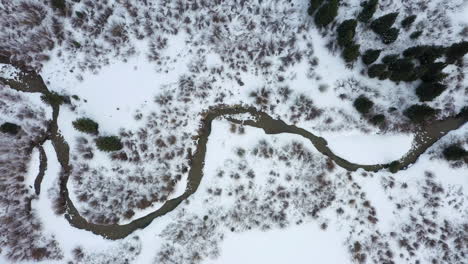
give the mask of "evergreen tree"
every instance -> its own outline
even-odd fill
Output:
[[[360,13],[358,16],[358,20],[362,22],[368,22],[373,16],[377,8],[378,2],[378,0],[370,0],[366,2],[364,2],[362,11]]]
[[[463,41],[463,42],[452,44],[446,51],[447,62],[449,63],[453,63],[457,60],[462,58],[464,55],[468,53],[468,41]]]
[[[390,28],[381,35],[382,41],[385,44],[390,44],[396,41],[398,37],[399,33],[399,29],[395,28]]]
[[[12,135],[16,135],[19,131],[21,128],[21,127],[13,123],[5,122],[0,126],[0,130],[3,134],[4,133]]]
[[[448,65],[445,63],[441,62],[438,62],[427,65],[424,65],[426,69],[426,71],[420,78],[425,82],[439,82],[446,78],[447,74],[442,72],[442,70]]]
[[[366,50],[362,57],[362,60],[364,64],[369,65],[373,63],[379,58],[381,51],[381,50],[368,49],[370,50]]]
[[[123,146],[119,138],[115,136],[106,136],[104,137],[98,137],[96,140],[96,145],[99,150],[107,152],[117,151],[123,148]]]
[[[420,123],[425,121],[431,118],[433,118],[436,113],[436,110],[424,104],[415,104],[406,109],[403,113],[404,115],[412,121],[416,123]]]
[[[54,105],[60,105],[64,103],[65,99],[65,97],[58,94],[59,93],[53,92],[49,92],[41,96],[41,100],[45,103],[53,106]]]
[[[309,15],[313,15],[317,9],[321,6],[324,1],[325,0],[310,0],[309,8],[308,9],[308,13]]]
[[[349,63],[349,62],[353,62],[356,61],[360,54],[359,47],[360,49],[360,45],[358,44],[352,43],[354,44],[348,44],[343,51],[342,55],[345,61]]]
[[[427,48],[429,46],[423,45],[421,46],[416,46],[408,48],[402,52],[404,57],[417,58],[423,54]]]
[[[466,150],[459,146],[455,144],[452,144],[443,150],[443,154],[446,159],[449,160],[458,160],[462,159],[467,156],[468,156],[468,152]]]
[[[413,72],[407,81],[412,82],[410,81],[415,81],[421,78],[427,73],[428,69],[426,65],[421,65],[414,68]]]
[[[356,99],[353,104],[353,105],[356,109],[356,110],[362,114],[365,114],[369,112],[372,107],[375,104],[366,97],[362,95]]]
[[[423,82],[417,87],[416,92],[417,95],[422,102],[429,101],[431,101],[437,97],[444,91],[446,90],[446,86],[442,84],[438,83],[427,83]]]
[[[407,28],[408,28],[413,24],[417,17],[417,15],[412,15],[410,16],[409,16],[404,19],[403,19],[401,23],[402,27]]]
[[[374,116],[370,119],[370,121],[373,125],[378,126],[384,123],[385,121],[385,116],[382,114],[378,114]]]
[[[371,29],[376,33],[380,35],[382,35],[388,31],[392,26],[394,24],[398,14],[397,12],[393,13],[390,13],[382,16],[374,20],[371,24]]]
[[[423,31],[416,31],[410,34],[410,39],[417,39],[422,35]]]
[[[337,28],[338,38],[338,43],[340,46],[344,46],[349,44],[352,43],[354,37],[357,24],[357,21],[354,19],[344,20]]]
[[[98,124],[94,121],[88,118],[80,118],[72,122],[72,124],[74,127],[76,129],[82,132],[90,134],[94,134],[97,135],[98,133],[98,128],[99,128]]]
[[[394,63],[397,59],[398,61],[399,55],[397,54],[390,54],[388,55],[387,55],[382,58],[382,62],[389,65],[390,64]]]
[[[52,7],[57,8],[55,9],[59,9],[63,11],[64,11],[66,6],[65,0],[51,0]]]
[[[391,73],[390,79],[395,82],[402,81],[411,81],[411,78],[414,72],[414,65],[410,59],[404,58],[406,59],[399,59],[389,65],[389,69]]]
[[[437,59],[443,56],[447,49],[441,46],[433,45],[431,46],[426,46],[422,54],[417,57],[421,64],[428,64],[432,63]]]
[[[316,13],[314,21],[315,21],[316,25],[320,27],[324,27],[331,23],[337,15],[338,13],[338,8],[339,0],[329,0],[329,1],[321,6]]]
[[[368,70],[368,76],[371,78],[377,78],[381,79],[386,73],[387,67],[385,64],[374,64],[370,66]]]

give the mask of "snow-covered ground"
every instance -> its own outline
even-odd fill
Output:
[[[322,134],[327,141],[330,148],[335,154],[354,163],[367,165],[374,164],[385,164],[401,158],[411,149],[413,141],[413,135],[400,134],[394,135],[377,135],[357,133],[349,132],[351,133],[328,133],[325,135]]]
[[[413,137],[404,109],[419,101],[414,91],[419,82],[399,83],[368,78],[367,67],[359,60],[346,66],[334,41],[337,23],[355,17],[361,8],[361,1],[342,2],[336,22],[324,29],[318,29],[306,11],[309,4],[307,0],[283,0],[218,1],[215,6],[209,1],[67,1],[67,16],[45,2],[0,0],[0,55],[23,62],[39,72],[50,90],[69,97],[71,102],[61,106],[58,121],[59,132],[70,146],[70,164],[73,168],[68,185],[71,200],[86,220],[101,224],[126,224],[159,208],[166,200],[179,196],[184,192],[203,113],[213,106],[238,104],[251,106],[325,138],[331,150],[340,157],[359,164],[387,163],[399,159],[411,149]],[[467,125],[443,138],[405,170],[392,175],[386,170],[375,173],[346,171],[318,152],[307,139],[290,134],[266,135],[263,130],[231,124],[222,118],[213,122],[207,148],[203,179],[196,193],[174,210],[121,240],[114,241],[71,227],[63,216],[54,213],[60,167],[52,145],[48,140],[44,145],[48,160],[40,195],[34,195],[33,184],[39,168],[38,148],[29,149],[36,138],[45,134],[52,111],[37,94],[15,92],[0,83],[0,121],[18,123],[22,130],[18,137],[0,134],[0,230],[0,263],[19,261],[34,263],[34,259],[42,259],[42,263],[134,263],[138,264],[233,263],[415,263],[447,262],[453,264],[463,263],[459,256],[467,246],[459,243],[466,234],[468,188],[466,160],[446,162],[441,153],[446,146],[455,143],[467,149]],[[399,13],[395,27],[410,13],[418,16],[411,30],[401,30],[397,42],[387,46],[363,23],[359,23],[355,39],[363,51],[373,48],[383,49],[380,58],[419,44],[449,45],[466,38],[468,4],[464,0],[447,1],[439,0],[423,1],[381,0],[374,18],[395,11]],[[457,113],[468,101],[467,55],[461,63],[445,68],[447,90],[428,105],[440,109],[439,118]],[[71,123],[81,117],[91,118],[99,124],[99,136],[116,135],[123,143],[122,150],[109,153],[98,150],[95,144],[97,136],[78,132]],[[363,94],[375,103],[365,116],[356,111],[353,101]],[[0,78],[18,79],[19,69],[0,63]],[[374,115],[385,115],[385,122],[378,126],[369,122]],[[419,40],[410,40],[409,35],[416,30],[424,30]]]
[[[235,234],[228,234],[223,242],[221,246],[221,255],[218,259],[205,261],[206,264],[233,264],[237,263],[254,264],[262,263],[277,264],[293,263],[298,264],[316,263],[325,264],[345,264],[352,263],[347,256],[346,248],[343,243],[345,239],[341,233],[333,231],[324,231],[319,228],[316,223],[303,224],[305,225],[291,227],[283,230],[273,230],[264,232],[260,231],[252,231],[247,233]]]

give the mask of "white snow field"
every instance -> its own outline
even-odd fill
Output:
[[[232,123],[222,116],[213,121],[210,127],[201,127],[209,111],[215,108],[240,106],[252,107],[271,116],[325,138],[330,149],[339,157],[360,165],[386,164],[399,159],[412,150],[415,129],[425,125],[413,121],[404,111],[414,104],[424,104],[435,109],[434,120],[457,115],[468,103],[467,54],[445,67],[438,82],[447,88],[432,100],[423,102],[416,92],[422,80],[398,82],[369,77],[369,67],[361,58],[347,64],[343,59],[343,47],[337,44],[337,29],[344,20],[357,18],[365,1],[341,1],[334,21],[324,28],[316,25],[314,16],[308,14],[309,0],[154,0],[150,1],[0,0],[0,124],[11,122],[21,126],[18,135],[0,134],[0,264],[33,263],[52,264],[315,264],[430,263],[466,264],[467,237],[468,165],[466,156],[456,160],[447,160],[443,151],[452,144],[468,149],[468,124],[451,132],[431,147],[412,164],[395,173],[385,169],[375,172],[347,170],[316,150],[309,140],[294,134],[267,134],[261,129]],[[447,47],[466,40],[468,35],[468,2],[464,0],[381,0],[370,22],[358,22],[353,40],[362,56],[369,48],[382,50],[374,64],[384,64],[383,57],[394,54],[403,59],[405,49],[419,45],[440,45]],[[197,190],[174,209],[121,239],[114,240],[71,226],[60,209],[60,177],[64,176],[51,135],[52,109],[40,94],[13,90],[25,70],[39,73],[49,90],[63,96],[57,122],[58,132],[69,146],[69,163],[71,170],[67,184],[69,199],[89,225],[127,225],[163,207],[166,202],[183,194],[189,185],[189,176],[204,129],[210,128],[201,182]],[[397,41],[387,45],[371,28],[371,21],[392,12],[399,14],[391,27],[400,29]],[[39,196],[34,193],[34,183],[40,167],[38,144],[42,144],[47,156],[47,165]],[[121,141],[122,149],[106,152],[97,146],[98,137],[115,136]],[[72,122],[84,117],[94,120],[99,126],[98,133],[79,132]],[[354,103],[361,95],[374,102],[367,113],[359,113]],[[425,72],[424,63],[417,55],[409,58],[420,74]],[[405,29],[401,22],[411,15],[416,15],[414,23]],[[433,63],[445,63],[449,56],[446,50]],[[233,116],[244,121],[254,117],[249,114]],[[390,78],[392,62],[383,65]],[[312,1],[328,4],[334,0]],[[420,30],[419,38],[411,37]]]
[[[227,234],[225,239],[221,245],[221,256],[215,260],[209,260],[203,263],[210,264],[234,264],[238,263],[251,264],[265,263],[274,264],[285,264],[289,263],[300,264],[318,263],[323,264],[345,264],[352,263],[347,255],[348,253],[343,243],[344,237],[341,233],[328,230],[324,231],[319,228],[316,223],[308,223],[300,226],[296,226],[281,230],[273,230],[264,232],[260,231],[252,231],[247,233],[235,234]]]
[[[354,163],[367,165],[374,164],[385,164],[401,158],[411,149],[414,136],[410,134],[386,135],[375,135],[349,132],[344,133],[330,133],[323,137],[327,140],[329,148],[334,152],[334,153],[347,160]]]

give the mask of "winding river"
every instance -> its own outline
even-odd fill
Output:
[[[144,228],[150,224],[154,219],[174,210],[177,206],[197,191],[203,176],[203,171],[208,139],[211,132],[212,120],[223,117],[229,121],[235,123],[263,129],[266,134],[275,134],[286,133],[299,135],[309,140],[317,150],[331,159],[339,166],[350,171],[361,169],[374,172],[388,168],[390,164],[363,165],[352,163],[334,154],[329,148],[325,139],[317,136],[306,130],[273,118],[266,113],[259,111],[253,107],[243,106],[221,106],[213,107],[202,114],[201,128],[197,137],[197,146],[191,161],[191,167],[188,173],[188,182],[185,192],[178,197],[167,201],[157,210],[145,216],[123,225],[114,224],[110,225],[102,225],[90,223],[80,215],[70,198],[67,185],[71,170],[69,162],[69,147],[58,131],[57,121],[61,105],[52,104],[53,114],[48,130],[46,139],[51,140],[59,162],[62,168],[62,172],[60,176],[60,195],[64,201],[65,211],[65,217],[72,226],[83,229],[112,240],[124,238],[136,230]],[[418,128],[415,135],[412,149],[395,163],[393,170],[396,171],[404,169],[415,162],[425,151],[447,133],[460,127],[468,121],[468,116],[460,115],[426,124]],[[13,65],[19,67],[22,71],[16,80],[0,78],[0,81],[16,90],[24,92],[40,93],[44,95],[51,94],[41,76],[18,65]],[[47,164],[47,158],[43,152],[41,143],[36,146],[40,149],[41,159],[40,171],[35,183],[36,194],[40,193],[40,186]],[[233,115],[246,113],[252,115],[254,120],[236,120]]]

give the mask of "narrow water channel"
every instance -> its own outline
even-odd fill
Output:
[[[237,106],[221,106],[215,107],[202,114],[201,128],[197,140],[197,147],[191,161],[191,167],[188,173],[188,181],[186,191],[180,196],[165,202],[161,208],[145,216],[124,225],[100,225],[91,223],[81,216],[71,200],[69,196],[67,185],[71,170],[69,162],[69,147],[58,131],[57,121],[61,105],[52,105],[53,115],[47,137],[52,141],[57,157],[62,168],[60,179],[60,194],[64,201],[65,211],[65,217],[72,226],[89,231],[109,239],[120,239],[126,237],[134,231],[148,226],[154,219],[174,210],[179,204],[196,192],[202,179],[208,139],[212,128],[212,121],[218,118],[225,118],[231,122],[262,129],[268,134],[288,133],[302,136],[310,141],[318,151],[332,159],[339,166],[350,171],[361,169],[374,172],[387,168],[390,164],[363,165],[352,163],[334,154],[330,149],[326,140],[306,130],[273,118],[266,113],[259,111],[253,107]],[[431,146],[450,131],[457,129],[467,122],[468,116],[457,116],[433,122],[419,128],[415,136],[413,147],[408,153],[399,160],[396,170],[402,170],[412,164]],[[13,89],[25,92],[38,92],[45,95],[50,93],[43,81],[41,76],[31,72],[25,72],[17,81],[0,78],[0,82],[7,84]],[[237,114],[247,114],[253,115],[254,120],[239,120],[233,117]],[[41,160],[41,168],[43,176],[47,161],[45,156]],[[40,179],[36,186],[36,192],[40,191]]]

